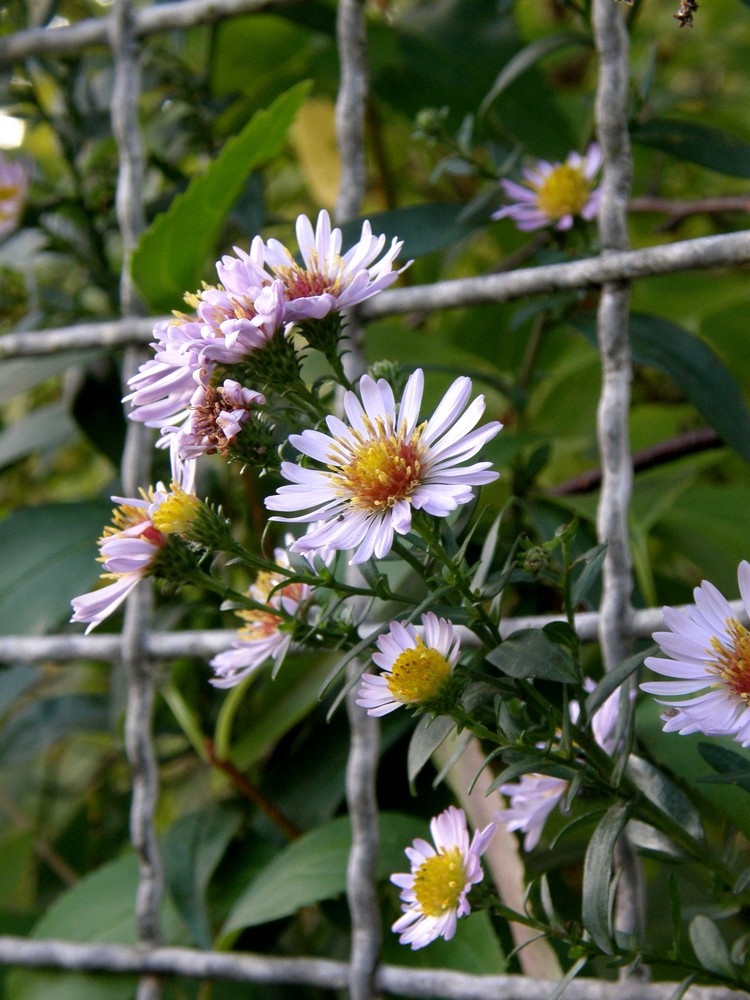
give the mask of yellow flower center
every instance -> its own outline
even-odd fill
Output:
[[[375,424],[366,420],[369,435],[365,438],[355,432],[357,444],[340,471],[334,472],[333,478],[337,482],[339,494],[349,497],[354,506],[375,511],[388,510],[399,501],[409,499],[412,493],[422,480],[423,472],[423,451],[420,440],[423,426],[417,427],[408,438],[402,432],[396,433],[380,419]],[[330,457],[334,460],[342,455],[340,449],[335,449]]]
[[[417,902],[424,916],[436,917],[456,907],[467,880],[462,856],[458,847],[426,859],[419,867],[415,875],[414,890]]]
[[[405,703],[423,703],[439,696],[452,672],[452,667],[446,658],[437,650],[431,647],[427,647],[421,637],[416,638],[416,648],[406,650],[399,655],[395,661],[387,681],[389,689],[396,699]]]
[[[193,522],[200,512],[202,504],[195,495],[186,493],[178,484],[173,482],[170,488],[170,493],[154,512],[152,516],[152,522],[155,528],[164,533],[184,533]]]
[[[283,618],[270,610],[252,609],[243,609],[235,613],[246,623],[239,631],[240,637],[247,641],[254,641],[271,636],[278,631]],[[250,597],[262,605],[271,599],[271,592],[275,591],[273,596],[287,597],[300,604],[304,594],[304,585],[300,583],[292,583],[274,591],[283,580],[277,574],[267,571],[260,571],[249,591]]]
[[[576,215],[584,208],[589,198],[590,192],[589,184],[581,167],[575,167],[565,163],[554,168],[541,184],[533,186],[537,193],[537,203],[539,210],[551,219],[559,219],[569,214]]]
[[[711,642],[714,657],[707,662],[708,667],[718,675],[723,683],[738,697],[746,703],[750,703],[750,632],[736,619],[732,618],[725,621],[731,640],[731,647],[726,646],[718,637],[712,637]]]

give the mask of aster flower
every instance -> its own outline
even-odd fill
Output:
[[[113,524],[106,527],[98,542],[100,552],[99,559],[104,565],[103,579],[111,579],[113,582],[95,591],[73,598],[72,603],[74,612],[71,622],[89,622],[86,634],[114,612],[144,577],[153,573],[157,559],[167,544],[168,532],[159,529],[153,524],[160,506],[178,493],[186,495],[180,485],[175,483],[169,491],[161,484],[142,492],[139,498],[111,497],[117,505],[113,513]]]
[[[311,586],[298,582],[283,583],[287,578],[285,574],[262,570],[248,590],[249,597],[265,609],[243,609],[235,613],[245,623],[238,631],[238,635],[231,648],[213,658],[209,663],[217,675],[209,682],[218,688],[228,688],[238,684],[271,658],[278,669],[291,645],[291,633],[281,628],[286,618],[298,618],[304,615],[312,593]],[[278,567],[289,569],[290,564],[286,549],[278,548],[274,550],[274,560]]]
[[[265,404],[265,395],[243,387],[236,380],[226,379],[221,386],[199,385],[192,395],[187,416],[181,427],[163,428],[163,434],[173,445],[180,457],[188,459],[217,452],[225,454],[241,431],[253,408]]]
[[[576,215],[588,222],[596,217],[600,196],[600,189],[595,186],[595,179],[602,162],[599,146],[595,143],[590,145],[584,157],[572,151],[563,163],[552,163],[542,160],[538,161],[535,166],[523,170],[523,185],[507,180],[500,180],[507,198],[513,199],[513,203],[492,214],[493,219],[511,218],[520,231],[529,231],[552,225],[559,231],[570,230]]]
[[[0,153],[0,239],[4,239],[18,227],[25,203],[28,186],[28,179],[26,169],[21,161],[8,159]]]
[[[393,621],[388,632],[377,638],[378,651],[372,655],[373,662],[383,671],[379,676],[364,674],[356,703],[366,709],[370,716],[383,716],[404,705],[421,705],[438,702],[448,686],[460,652],[460,637],[451,622],[428,612],[422,616],[422,627],[420,635],[414,625]]]
[[[649,656],[644,662],[651,670],[673,680],[642,683],[641,689],[651,694],[666,696],[692,695],[676,701],[656,701],[670,707],[663,717],[664,731],[685,734],[701,732],[707,735],[730,735],[744,747],[750,746],[750,632],[738,619],[736,612],[713,584],[704,580],[694,591],[695,605],[684,612],[668,607],[664,607],[664,619],[669,631],[654,633],[653,637],[670,659]],[[738,568],[739,589],[746,614],[750,613],[750,563],[743,561]]]
[[[280,278],[285,285],[286,319],[296,322],[323,318],[331,312],[349,308],[362,302],[393,284],[408,265],[393,271],[394,262],[404,243],[394,238],[387,252],[378,260],[387,240],[384,235],[374,236],[369,221],[364,221],[358,242],[342,255],[342,232],[337,228],[332,229],[328,213],[323,209],[319,214],[314,232],[310,220],[303,214],[296,221],[296,235],[304,267],[299,265],[290,251],[276,239],[267,240],[265,251],[265,263],[275,277]]]
[[[411,945],[412,950],[422,948],[439,937],[449,940],[455,935],[458,917],[467,915],[471,909],[467,896],[472,887],[483,879],[480,858],[487,848],[495,830],[494,823],[475,833],[470,843],[465,814],[461,809],[452,806],[431,820],[430,828],[435,847],[423,839],[416,839],[405,852],[411,864],[411,872],[391,875],[391,881],[400,888],[403,914],[393,925],[392,930],[400,934],[399,943]]]
[[[266,499],[266,506],[273,511],[308,511],[297,516],[272,518],[281,521],[322,522],[292,546],[297,551],[306,552],[321,548],[356,551],[350,563],[360,564],[374,555],[382,559],[392,548],[395,534],[404,535],[410,530],[412,507],[442,518],[473,498],[473,487],[494,481],[498,475],[487,462],[461,466],[502,428],[497,420],[473,430],[485,409],[484,397],[479,396],[467,407],[472,385],[470,379],[462,376],[451,385],[429,421],[418,424],[424,382],[422,370],[417,369],[408,380],[398,408],[391,388],[383,378],[377,381],[365,374],[359,382],[360,399],[350,390],[343,398],[348,424],[334,415],[327,418],[329,434],[309,429],[290,437],[290,443],[303,454],[326,466],[321,470],[283,461],[280,473],[294,485],[281,486],[275,495]]]
[[[500,791],[509,798],[510,805],[497,816],[510,832],[520,831],[525,834],[523,846],[525,851],[530,852],[539,842],[546,820],[565,796],[569,786],[568,779],[539,773],[529,773],[522,776],[519,782],[500,785]],[[599,745],[608,755],[614,751],[619,704],[619,691],[615,690],[592,717],[592,734]],[[580,714],[580,709],[577,701],[570,701],[570,717],[575,724]],[[594,684],[588,679],[584,685],[587,690],[593,690]]]

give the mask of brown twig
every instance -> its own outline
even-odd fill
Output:
[[[633,454],[632,459],[634,472],[640,471],[676,460],[687,455],[724,446],[724,441],[710,427],[684,433]],[[600,487],[602,475],[601,470],[597,467],[574,477],[550,490],[551,495],[560,496],[590,492]]]
[[[302,831],[290,820],[252,784],[247,779],[232,763],[217,756],[214,742],[209,738],[205,738],[206,753],[209,763],[227,776],[239,793],[258,807],[284,834],[290,841],[301,837]]]

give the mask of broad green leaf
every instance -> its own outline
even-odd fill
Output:
[[[731,961],[727,947],[716,924],[706,916],[699,914],[693,918],[689,926],[689,936],[691,944],[700,963],[708,971],[723,976],[734,977],[737,971]]]
[[[707,344],[683,328],[661,317],[633,313],[630,322],[630,329],[633,360],[637,363],[653,367],[666,373],[678,384],[690,401],[727,444],[746,460],[750,462],[750,414],[738,383],[719,357]],[[592,344],[596,345],[596,334],[593,319],[581,318],[575,321],[576,327]]]
[[[552,641],[541,630],[525,629],[514,633],[498,647],[487,654],[486,660],[504,673],[515,678],[537,678],[564,683],[576,683],[579,679],[575,664],[568,652]]]
[[[138,878],[138,862],[133,852],[129,851],[121,857],[104,865],[58,897],[35,926],[31,935],[34,939],[58,938],[89,943],[113,943],[136,944],[134,907]],[[13,970],[6,979],[6,1000],[121,1000],[131,1000],[135,993],[135,977],[100,974],[84,974],[68,972]],[[179,922],[172,908],[166,906],[164,912],[165,939],[178,944]]]
[[[601,574],[607,548],[607,543],[603,542],[591,549],[578,561],[576,569],[582,568],[573,585],[571,593],[571,598],[574,608],[584,601],[593,585],[598,581]]]
[[[53,450],[69,443],[76,435],[77,429],[65,406],[59,402],[33,410],[0,432],[0,468],[7,466],[33,453]]]
[[[186,191],[176,197],[166,212],[157,217],[141,238],[132,260],[133,277],[142,296],[154,311],[167,311],[179,306],[183,293],[197,289],[207,260],[213,250],[221,227],[229,210],[251,172],[277,155],[283,144],[287,131],[308,91],[310,85],[304,81],[279,97],[267,110],[258,112],[238,135],[228,140],[221,152],[202,175],[194,177]]]
[[[750,145],[723,130],[691,121],[657,119],[636,126],[630,133],[633,141],[659,150],[727,175],[746,178],[750,178]]]
[[[4,574],[0,586],[0,634],[42,634],[70,615],[70,599],[91,589],[100,572],[100,567],[96,560],[96,540],[111,517],[111,505],[98,502],[64,504],[58,503],[16,510],[0,523],[0,549],[3,553]]]
[[[455,936],[449,941],[439,938],[430,943],[429,947],[414,951],[399,944],[396,934],[388,934],[383,943],[383,961],[389,964],[414,968],[449,969],[479,975],[499,975],[507,971],[507,962],[499,942],[488,910],[473,911],[465,918],[459,920]]]
[[[109,732],[111,727],[108,698],[102,695],[91,695],[75,693],[29,701],[23,708],[4,723],[0,737],[0,765],[7,766],[23,763],[52,746],[67,736],[79,732]]]
[[[210,879],[241,821],[240,815],[211,805],[206,809],[183,816],[172,825],[163,838],[162,847],[165,869],[166,883],[178,910],[190,931],[197,947],[210,948],[212,941],[205,896]]]
[[[425,715],[421,717],[413,731],[408,750],[407,759],[407,770],[409,782],[413,783],[422,769],[429,760],[432,754],[444,741],[455,727],[455,723],[449,718],[441,716],[434,717]]]
[[[351,845],[351,830],[349,816],[339,818],[304,835],[280,852],[240,896],[228,917],[222,931],[222,937],[246,927],[254,926],[291,915],[301,907],[338,896],[345,891],[348,856]],[[392,813],[383,813],[380,817],[380,845],[377,878],[385,878],[395,871],[407,870],[409,863],[403,852],[417,834],[424,834],[424,825],[410,817]]]
[[[584,863],[583,881],[582,918],[584,926],[594,941],[606,955],[612,954],[611,935],[610,902],[613,862],[613,855],[615,844],[627,821],[629,814],[629,805],[618,803],[609,809],[593,833],[586,852]]]

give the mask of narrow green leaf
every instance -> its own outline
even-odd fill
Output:
[[[746,758],[725,747],[704,743],[698,743],[698,750],[703,758],[720,775],[696,778],[700,782],[715,781],[736,784],[746,791],[750,791],[750,761]]]
[[[503,67],[481,104],[477,113],[480,119],[485,115],[488,109],[509,85],[544,57],[560,49],[576,45],[592,46],[592,40],[587,36],[570,32],[563,32],[555,34],[546,35],[529,44],[514,55]]]
[[[444,741],[455,727],[455,723],[449,718],[442,716],[422,716],[412,734],[407,755],[407,771],[409,783],[412,784],[433,753]]]
[[[599,579],[606,554],[608,542],[603,542],[588,551],[577,564],[579,566],[583,563],[583,567],[571,590],[571,599],[574,607],[578,606],[587,596],[591,588]]]
[[[647,798],[675,820],[694,838],[700,841],[704,839],[703,827],[699,814],[685,793],[659,769],[648,761],[635,755],[630,755],[626,771],[632,781]]]
[[[153,311],[168,311],[179,306],[183,293],[198,288],[208,257],[212,252],[225,217],[252,171],[279,154],[287,132],[309,89],[309,82],[305,81],[294,86],[265,110],[257,112],[238,135],[228,140],[221,152],[204,173],[193,178],[187,190],[176,197],[166,212],[158,216],[141,237],[132,260],[133,277],[143,298]]]
[[[584,926],[594,941],[605,954],[612,955],[611,934],[610,902],[613,862],[613,855],[615,844],[629,817],[630,804],[617,803],[610,808],[594,831],[587,849],[584,862],[583,885],[582,918]]]
[[[629,657],[612,670],[608,671],[586,699],[586,711],[589,718],[593,715],[595,711],[603,705],[607,698],[631,676],[643,662],[644,658],[654,652],[656,647],[650,647],[648,649]]]
[[[722,976],[733,977],[736,971],[731,961],[727,947],[716,924],[706,916],[699,914],[689,924],[689,938],[696,956],[703,967],[708,971]]]
[[[514,633],[498,647],[487,654],[486,660],[504,673],[516,678],[536,678],[565,683],[575,683],[579,679],[574,661],[567,651],[554,643],[541,630],[525,629]]]
[[[631,132],[632,141],[655,148],[681,159],[689,161],[730,176],[750,178],[750,145],[723,130],[691,121],[657,119],[636,126]]]
[[[723,362],[706,343],[683,328],[663,318],[644,314],[632,314],[630,322],[630,330],[633,359],[636,363],[656,368],[670,376],[717,434],[745,460],[750,462],[750,415],[740,386]],[[597,343],[594,319],[581,317],[574,322],[576,327],[595,347]]]
[[[345,891],[348,856],[351,845],[351,829],[349,817],[345,815],[304,835],[284,849],[251,883],[236,902],[223,927],[222,937],[235,931],[291,915],[301,907],[338,896]],[[377,878],[385,878],[394,872],[406,870],[409,864],[404,851],[417,833],[424,833],[424,825],[407,816],[386,812],[380,816],[380,846]]]

